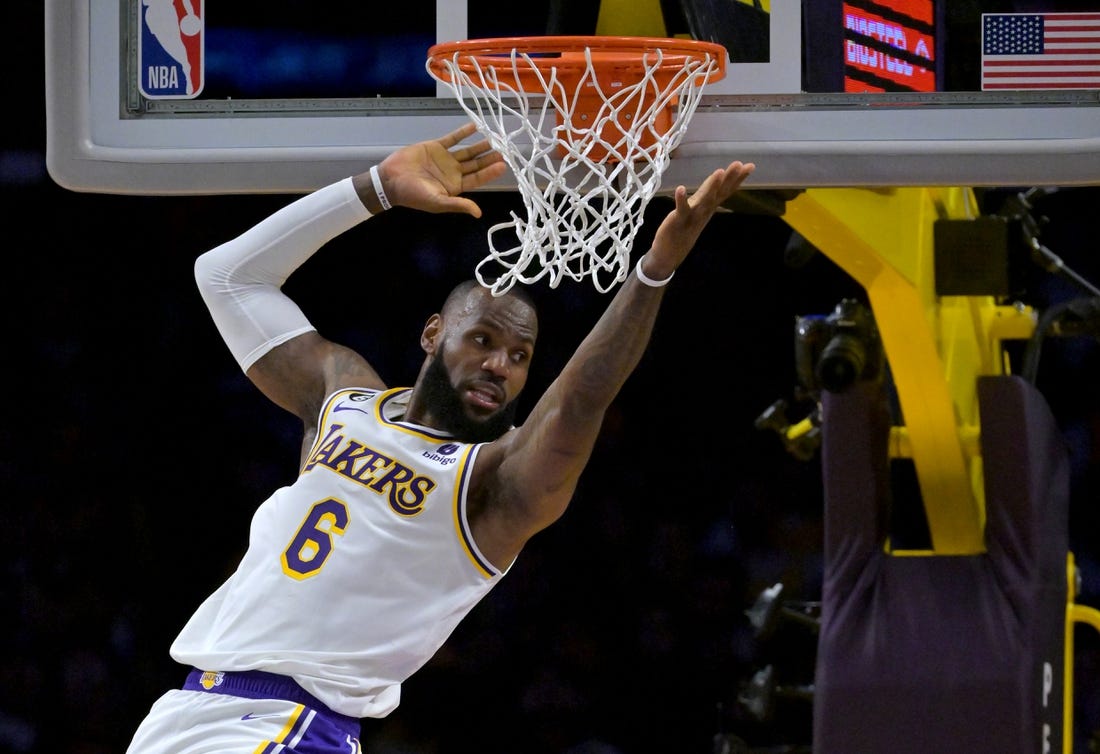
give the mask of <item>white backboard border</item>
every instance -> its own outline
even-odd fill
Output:
[[[886,95],[800,94],[797,62],[800,45],[797,2],[774,2],[770,62],[729,64],[725,80],[709,87],[661,184],[669,192],[679,183],[694,186],[715,167],[739,159],[758,163],[753,185],[760,188],[802,188],[840,186],[1041,186],[1100,185],[1100,91]],[[128,1],[45,0],[47,168],[55,183],[75,191],[148,195],[306,192],[369,167],[403,144],[436,136],[466,122],[466,116],[445,90],[430,98],[213,103],[200,100],[149,103],[137,117],[125,104],[134,95],[121,74]],[[465,37],[466,4],[460,0],[437,0],[436,32],[440,41]],[[491,190],[513,190],[515,182],[505,175]]]

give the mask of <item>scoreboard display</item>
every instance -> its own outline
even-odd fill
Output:
[[[902,91],[933,92],[939,89],[937,79],[936,31],[933,0],[879,0],[873,3],[852,0],[843,4],[844,92],[879,92]]]

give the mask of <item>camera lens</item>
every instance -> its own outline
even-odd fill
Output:
[[[866,362],[866,354],[865,345],[860,338],[846,333],[840,333],[833,337],[823,350],[816,369],[816,375],[823,388],[832,392],[842,392],[852,385],[863,372]]]

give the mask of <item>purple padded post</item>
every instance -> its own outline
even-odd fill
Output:
[[[824,398],[822,468],[825,491],[825,575],[815,683],[813,749],[816,754],[928,754],[934,752],[1021,754],[1062,751],[1064,624],[1067,584],[1069,471],[1067,447],[1044,398],[1030,383],[1013,376],[979,377],[978,386],[987,517],[985,553],[971,556],[895,556],[886,551],[891,493],[887,447],[890,420],[883,388],[863,383],[842,394],[827,393]]]

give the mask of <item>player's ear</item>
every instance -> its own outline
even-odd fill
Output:
[[[437,313],[432,315],[427,321],[422,331],[420,341],[422,349],[428,354],[434,355],[440,337],[443,330],[443,320],[441,315]]]

